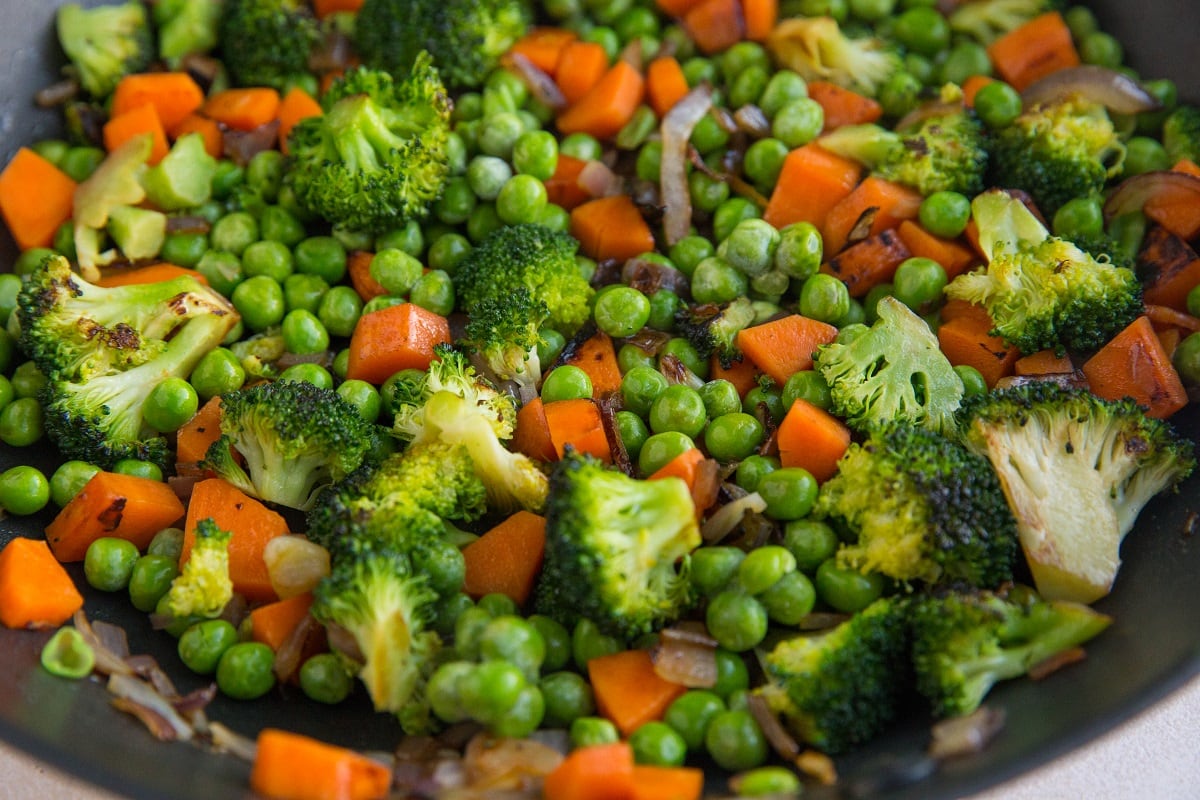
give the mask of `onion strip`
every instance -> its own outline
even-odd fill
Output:
[[[691,225],[692,209],[686,174],[688,142],[695,127],[712,106],[712,87],[703,83],[691,91],[664,116],[661,128],[662,150],[660,179],[661,199],[665,207],[663,218],[663,228],[668,246],[674,245],[688,234]]]
[[[1200,178],[1183,172],[1169,171],[1150,171],[1133,176],[1123,181],[1110,195],[1104,205],[1104,214],[1106,222],[1117,216],[1142,210],[1146,203],[1152,200],[1164,200],[1177,197],[1181,199],[1189,195],[1187,201],[1194,202],[1200,198]]]
[[[1155,110],[1161,107],[1161,103],[1135,80],[1117,71],[1096,65],[1085,65],[1058,70],[1032,84],[1020,94],[1025,107],[1074,95],[1102,104],[1111,111],[1123,114],[1132,114]]]

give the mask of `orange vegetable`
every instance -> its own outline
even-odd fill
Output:
[[[1182,158],[1172,167],[1172,171],[1185,173],[1196,177],[1200,177],[1200,166],[1188,158]]]
[[[599,409],[594,400],[587,398],[576,398],[544,403],[543,408],[550,437],[559,458],[564,456],[569,445],[578,452],[589,454],[606,463],[611,463],[612,456]]]
[[[0,175],[0,211],[14,240],[21,249],[50,246],[57,230],[73,214],[73,197],[77,184],[53,164],[29,148],[21,147]]]
[[[1146,315],[1156,329],[1167,327],[1175,327],[1192,332],[1200,330],[1200,318],[1191,315],[1166,306],[1151,304],[1145,304]]]
[[[287,640],[308,614],[313,601],[313,595],[309,592],[262,605],[250,612],[251,635],[254,641],[265,644],[277,651]]]
[[[568,344],[560,355],[557,363],[561,365],[573,365],[583,370],[591,379],[594,399],[601,399],[620,391],[622,378],[611,337],[602,331],[598,330],[585,338],[577,338]]]
[[[322,115],[323,111],[319,103],[310,95],[299,87],[294,87],[281,99],[278,111],[278,116],[280,124],[278,133],[281,152],[286,154],[288,150],[288,136],[293,128],[303,119]]]
[[[1174,353],[1179,343],[1183,337],[1181,330],[1176,327],[1162,327],[1155,325],[1155,333],[1159,340],[1164,352],[1169,359],[1173,359]]]
[[[370,264],[375,254],[370,251],[355,250],[349,253],[347,259],[347,272],[353,287],[363,301],[367,302],[375,297],[387,295],[387,290],[370,275]]]
[[[546,776],[543,787],[542,800],[633,800],[635,790],[633,777],[635,765],[631,746],[626,741],[578,748],[569,753],[559,765]]]
[[[90,543],[100,537],[115,537],[128,540],[144,551],[156,533],[184,517],[184,506],[175,493],[167,484],[147,478],[102,471],[95,474],[82,489],[58,514],[46,529],[46,537],[58,561],[71,562],[82,560]]]
[[[913,256],[928,258],[938,263],[945,269],[948,280],[952,280],[977,261],[976,255],[970,248],[957,241],[936,236],[925,229],[916,222],[905,219],[897,227],[897,233],[903,243]]]
[[[588,162],[565,154],[559,153],[555,172],[545,183],[548,202],[560,206],[569,211],[593,197],[578,184],[578,177]]]
[[[701,0],[656,0],[656,4],[661,11],[668,15],[675,17],[681,17],[698,4]]]
[[[599,714],[611,720],[623,735],[627,736],[646,722],[659,720],[672,701],[686,691],[686,687],[665,680],[656,673],[648,650],[634,649],[594,658],[587,662],[587,672],[594,691],[596,707]]]
[[[838,461],[846,451],[850,443],[850,431],[841,421],[822,409],[802,399],[796,399],[779,425],[776,436],[781,464],[785,467],[800,467],[808,471],[819,482],[823,483],[836,473]]]
[[[205,115],[235,130],[249,131],[278,119],[281,99],[276,89],[265,87],[227,89],[211,95],[204,104],[203,111]]]
[[[581,250],[585,255],[598,261],[614,259],[623,261],[646,252],[653,251],[655,247],[654,236],[629,195],[622,194],[594,199],[577,206],[570,214],[570,234],[580,241]]]
[[[844,125],[871,123],[880,119],[883,113],[881,105],[873,99],[827,81],[813,81],[808,84],[808,96],[821,106],[824,112],[824,122],[823,131],[827,132]]]
[[[1015,347],[1007,344],[1002,338],[989,335],[995,324],[985,312],[981,315],[977,312],[955,317],[939,326],[937,333],[940,347],[951,363],[956,366],[965,364],[978,369],[984,378],[989,388],[993,387],[1000,378],[1012,374],[1016,360],[1020,357],[1020,351]]]
[[[163,127],[169,131],[201,107],[204,101],[204,93],[187,72],[156,72],[126,75],[117,83],[112,96],[111,116],[118,116],[148,103],[154,106]]]
[[[313,0],[313,9],[316,16],[322,19],[332,14],[339,12],[358,12],[363,4],[364,0]]]
[[[302,735],[276,729],[267,728],[259,732],[255,757],[250,776],[250,785],[253,791],[272,800],[380,800],[388,795],[392,781],[392,769],[351,750],[327,744]]]
[[[644,97],[644,79],[638,71],[625,61],[617,61],[579,101],[567,107],[557,118],[557,124],[561,133],[565,135],[578,132],[587,133],[600,139],[611,139],[631,119]]]
[[[693,767],[670,767],[651,765],[635,764],[633,768],[633,800],[699,800],[703,794],[704,778],[703,770]]]
[[[745,356],[780,386],[795,372],[812,368],[813,354],[819,346],[833,341],[837,334],[837,327],[796,314],[792,314],[763,324],[744,329],[738,333],[737,344]]]
[[[1185,240],[1163,227],[1153,226],[1147,233],[1137,259],[1137,271],[1143,282],[1144,298],[1147,303],[1166,306],[1182,311],[1187,309],[1186,298],[1191,289],[1200,284],[1200,259]]]
[[[1187,404],[1187,396],[1179,376],[1155,333],[1148,317],[1141,316],[1128,326],[1083,364],[1082,368],[1093,394],[1104,399],[1115,400],[1129,397],[1146,408],[1148,416],[1166,419]]]
[[[734,385],[740,396],[744,397],[746,393],[756,386],[759,373],[755,364],[749,359],[745,358],[732,362],[728,368],[723,366],[719,357],[715,353],[710,359],[710,380],[724,379],[728,381]]]
[[[195,538],[195,524],[202,519],[211,516],[218,527],[232,533],[229,549],[229,570],[234,589],[252,602],[266,602],[276,600],[276,595],[271,585],[263,555],[267,543],[276,537],[289,534],[286,520],[279,514],[220,478],[212,478],[196,482],[188,505],[181,565],[188,560]]]
[[[478,539],[463,548],[465,567],[464,591],[475,599],[491,593],[502,593],[522,607],[529,598],[542,564],[545,545],[545,518],[522,509],[485,533]]]
[[[558,454],[551,437],[541,397],[535,397],[520,408],[517,413],[515,431],[512,443],[512,449],[531,458],[543,461],[553,461],[558,459]]]
[[[191,277],[208,286],[208,280],[199,272],[167,262],[161,262],[141,267],[120,269],[109,273],[101,277],[96,284],[105,287],[113,287],[140,284],[150,284],[169,280],[183,276]]]
[[[112,117],[103,125],[103,139],[105,147],[109,152],[113,152],[127,141],[142,135],[150,135],[152,142],[148,163],[152,165],[157,164],[169,151],[165,129],[153,105],[144,104]]]
[[[992,325],[991,318],[983,307],[961,299],[951,298],[946,300],[939,312],[942,323],[959,317],[966,316],[976,318],[985,324]]]
[[[744,38],[745,24],[740,0],[701,0],[684,14],[681,21],[684,29],[702,52],[709,55],[717,53],[727,49]]]
[[[1195,239],[1200,232],[1200,202],[1196,201],[1196,192],[1171,186],[1160,189],[1144,203],[1143,210],[1147,217],[1185,240]],[[1183,159],[1173,166],[1172,171],[1200,178],[1200,167],[1189,160]]]
[[[1019,358],[1014,364],[1014,374],[1019,376],[1028,375],[1041,375],[1072,372],[1074,367],[1069,356],[1065,355],[1059,356],[1051,349],[1047,349]]]
[[[894,230],[885,230],[880,233],[853,244],[822,265],[821,271],[836,276],[846,284],[852,297],[863,297],[875,286],[891,280],[898,266],[912,255],[898,235]]]
[[[217,440],[221,434],[220,427],[221,414],[220,397],[216,396],[209,399],[192,418],[179,428],[176,433],[176,464],[193,464],[203,460],[211,444]]]
[[[45,541],[16,536],[0,552],[0,623],[10,628],[47,628],[61,625],[83,606],[83,599],[70,576],[51,552]]]
[[[742,8],[745,25],[745,38],[751,41],[760,42],[765,42],[776,23],[779,15],[778,0],[742,0]]]
[[[840,157],[811,143],[791,151],[785,159],[763,218],[778,229],[798,221],[808,221],[820,227],[831,209],[857,187],[862,168],[857,162]]]
[[[186,117],[180,122],[168,130],[169,136],[173,139],[178,139],[189,133],[199,133],[203,139],[205,152],[214,158],[221,158],[223,154],[224,136],[219,124],[214,120],[197,113]]]
[[[1080,65],[1080,59],[1073,42],[1070,31],[1060,13],[1053,11],[1036,17],[994,41],[986,50],[999,76],[1020,92],[1039,79],[1061,69]]]
[[[698,517],[717,500],[715,492],[702,492],[702,487],[698,485],[698,477],[702,466],[707,459],[698,448],[690,447],[677,455],[650,476],[647,480],[656,480],[672,477],[680,478],[687,484]]]
[[[565,47],[577,39],[577,34],[566,29],[553,27],[534,27],[511,47],[509,53],[524,55],[535,66],[552,77],[555,76],[559,60]]]
[[[452,342],[447,318],[412,303],[404,303],[365,314],[360,318],[351,337],[346,378],[365,380],[375,384],[381,384],[394,373],[407,368],[426,370],[433,360],[435,345]]]
[[[572,41],[562,49],[555,75],[555,80],[567,103],[572,104],[582,100],[587,94],[601,79],[607,71],[609,66],[608,56],[603,46],[594,42]]]
[[[910,188],[869,175],[848,195],[830,209],[821,227],[825,254],[830,255],[839,253],[845,246],[851,233],[857,230],[868,217],[871,221],[866,236],[874,236],[896,227],[903,220],[910,220],[916,217],[923,198],[921,194]]]
[[[994,82],[995,79],[985,75],[976,74],[969,77],[963,82],[962,87],[964,101],[968,107],[973,108],[975,97],[979,90],[990,83]]]
[[[651,61],[647,68],[646,77],[646,94],[648,103],[660,118],[664,116],[681,99],[689,92],[689,87],[681,66],[673,56],[661,56]]]

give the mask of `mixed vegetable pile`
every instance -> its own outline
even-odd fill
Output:
[[[831,759],[872,740],[908,709],[961,724],[957,736],[934,727],[938,758],[985,739],[1001,722],[982,704],[994,683],[1069,665],[1112,620],[1088,605],[1109,593],[1139,510],[1192,473],[1194,446],[1166,423],[1200,384],[1200,108],[1178,103],[1170,81],[1141,81],[1087,8],[1039,0],[481,0],[130,0],[57,12],[65,79],[38,96],[63,111],[65,136],[23,147],[0,174],[0,209],[22,253],[0,283],[0,438],[16,455],[46,439],[67,459],[50,477],[26,465],[0,474],[0,506],[17,516],[59,507],[42,540],[15,538],[0,553],[0,621],[11,627],[59,627],[42,660],[57,675],[107,674],[120,705],[165,739],[201,738],[253,759],[252,788],[269,797],[485,796],[694,798],[704,790],[703,764],[716,764],[740,796],[799,794],[804,783],[837,780]],[[395,716],[399,751],[387,762],[275,729],[248,743],[203,717],[204,698],[174,696],[161,671],[123,653],[118,632],[88,621],[64,564],[73,561],[95,589],[121,593],[177,641],[180,661],[230,698],[251,701],[288,682],[323,704],[365,691],[377,712]]]

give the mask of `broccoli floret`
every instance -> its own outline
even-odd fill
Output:
[[[340,542],[333,552],[331,574],[314,589],[313,616],[325,625],[337,625],[353,638],[358,651],[343,653],[351,660],[362,665],[359,674],[377,710],[400,714],[422,694],[422,688],[440,648],[440,639],[434,631],[427,630],[438,595],[429,585],[427,578],[415,566],[407,550],[394,543],[365,538],[353,538]]]
[[[131,138],[107,156],[89,177],[77,187],[73,201],[73,238],[76,251],[76,260],[84,277],[94,282],[100,278],[99,267],[112,262],[119,255],[114,248],[101,253],[106,228],[113,212],[123,208],[135,207],[145,199],[146,193],[141,183],[152,148],[152,138],[149,133]]]
[[[1055,3],[1051,0],[972,0],[959,5],[947,18],[952,31],[970,36],[983,45],[987,45],[1044,12],[1052,10]]]
[[[818,349],[815,366],[830,387],[834,412],[855,428],[864,429],[874,424],[904,420],[936,431],[953,432],[955,425],[954,415],[964,393],[962,382],[940,349],[937,340],[925,322],[898,300],[887,296],[878,303],[876,323],[852,338],[843,337]]]
[[[865,572],[876,572],[904,582],[920,581],[930,584],[962,583],[981,588],[993,588],[1011,579],[1018,544],[1015,523],[998,480],[985,459],[942,435],[907,424],[873,429],[866,442],[852,444],[839,462],[837,473],[821,487],[814,515],[837,519],[857,538],[839,550],[838,561]]]
[[[1200,163],[1200,107],[1184,104],[1172,112],[1164,121],[1162,133],[1163,145],[1173,163],[1185,159]]]
[[[991,185],[1003,188],[1020,189],[1029,193],[1042,213],[1049,218],[1069,199],[1100,193],[1108,179],[1121,173],[1126,151],[1103,105],[1079,99],[1068,99],[1057,102],[1038,104],[1024,110],[1012,124],[993,132],[991,152]]]
[[[434,201],[440,196],[448,171],[448,144],[451,103],[443,85],[427,54],[420,54],[409,73],[394,81],[387,72],[355,68],[334,83],[323,99],[326,114],[305,119],[293,128],[289,137],[290,163],[286,177],[302,207],[330,222],[354,230],[381,231],[400,227],[405,221],[423,219]]]
[[[892,74],[902,68],[899,56],[887,48],[883,40],[876,38],[850,38],[843,33],[836,20],[830,17],[796,17],[781,20],[773,29],[767,41],[767,46],[778,65],[796,72],[809,81],[825,80],[854,91],[873,96]]]
[[[536,609],[570,627],[581,619],[588,619],[605,631],[631,639],[675,621],[687,609],[692,598],[687,577],[688,556],[701,542],[692,498],[683,480],[639,480],[610,469],[592,457],[570,454],[554,466],[547,509],[545,559],[536,590]]]
[[[512,439],[515,427],[516,407],[512,398],[500,391],[469,364],[462,352],[448,345],[439,345],[435,347],[436,357],[426,372],[411,371],[395,382],[392,404],[394,416],[392,433],[401,441],[408,442],[420,437],[428,416],[424,408],[430,398],[440,392],[449,392],[464,399],[473,411],[488,423],[497,438],[504,440]]]
[[[1045,227],[1018,199],[1000,191],[990,191],[975,198],[971,211],[980,233],[980,246],[988,260],[986,268],[959,276],[946,287],[945,295],[985,307],[995,324],[994,332],[1026,354],[1050,348],[1060,353],[1067,349],[1085,351],[1100,347],[1142,313],[1141,288],[1133,271],[1098,260],[1067,240],[1051,236]]]
[[[903,619],[903,602],[884,597],[829,631],[786,639],[760,658],[768,683],[755,690],[799,739],[830,754],[836,755],[875,737],[895,717],[902,696],[909,683],[907,627]]]
[[[410,68],[420,50],[428,50],[448,84],[457,88],[471,88],[479,86],[509,48],[526,30],[532,18],[530,4],[525,0],[417,0],[366,0],[358,13],[355,37],[356,48],[366,65],[400,75]]]
[[[912,642],[913,669],[918,691],[929,700],[937,717],[963,716],[975,710],[996,682],[1020,677],[1039,663],[1067,649],[1080,645],[1104,630],[1112,619],[1077,602],[1046,602],[1021,586],[1004,596],[990,592],[971,593],[957,592],[914,599],[908,613]]]
[[[283,91],[294,80],[309,73],[308,60],[320,40],[320,28],[307,3],[300,0],[224,0],[218,29],[221,58],[235,84],[242,86],[269,86]]]
[[[542,340],[540,328],[550,314],[546,304],[533,298],[528,289],[522,286],[517,288],[505,300],[489,297],[475,304],[466,326],[462,343],[483,360],[488,370],[500,381],[515,380],[520,386],[535,389],[542,377],[542,369],[537,349]]]
[[[520,286],[526,288],[535,302],[544,303],[549,311],[546,326],[570,338],[591,317],[590,301],[594,292],[575,261],[578,242],[567,234],[554,232],[535,223],[500,228],[487,235],[459,265],[455,278],[455,286],[460,310],[473,315],[476,305],[488,300],[506,304]]]
[[[195,528],[195,542],[179,576],[173,581],[167,595],[166,611],[176,619],[194,615],[209,618],[217,618],[233,596],[234,590],[229,571],[229,546],[232,536],[231,532],[220,528],[210,516],[199,521]]]
[[[1117,402],[1102,400],[1081,389],[1065,389],[1049,382],[1035,382],[974,398],[964,406],[962,428],[966,445],[992,462],[1016,519],[1019,537],[1039,592],[1046,598],[1092,602],[1109,592],[1119,567],[1119,547],[1143,507],[1154,495],[1181,482],[1194,469],[1193,443],[1175,434],[1167,423],[1147,417],[1131,399]]]
[[[972,196],[983,190],[988,158],[982,124],[972,111],[964,110],[927,117],[914,128],[892,131],[873,124],[841,126],[818,141],[822,147],[840,155],[862,162],[881,178],[913,187],[926,196],[939,191],[952,191]]]
[[[152,7],[152,13],[158,32],[158,52],[160,57],[174,67],[178,67],[185,55],[209,53],[218,43],[218,32],[222,10],[222,0],[158,0]]]
[[[104,98],[112,92],[123,76],[145,70],[154,56],[153,38],[144,4],[136,0],[114,5],[104,5],[86,9],[74,2],[59,8],[56,21],[58,39],[73,67],[82,88],[96,98]]]
[[[119,460],[131,458],[153,462],[165,471],[171,465],[171,454],[166,440],[144,423],[143,410],[147,396],[162,381],[171,377],[186,378],[204,355],[218,346],[236,322],[236,315],[205,314],[186,322],[155,356],[141,364],[121,371],[109,370],[78,381],[69,379],[51,380],[47,385],[43,399],[46,433],[66,458],[86,461],[109,469]]]
[[[676,312],[675,321],[678,333],[690,343],[702,357],[707,358],[715,353],[723,367],[728,368],[744,358],[736,343],[738,332],[756,323],[757,313],[753,303],[748,297],[743,296],[725,304],[706,304],[682,307]]]
[[[190,319],[203,315],[228,316],[230,328],[237,323],[237,314],[225,299],[192,277],[184,276],[156,283],[106,288],[92,284],[72,272],[66,259],[56,255],[48,256],[31,274],[18,295],[17,313],[20,324],[20,345],[43,373],[53,380],[83,381],[100,374],[143,364],[162,353],[167,336]]]
[[[254,497],[292,508],[308,510],[322,487],[355,471],[372,448],[376,437],[373,426],[363,420],[355,408],[333,390],[321,388],[307,382],[277,381],[259,384],[222,395],[221,436],[209,447],[203,464],[218,475]],[[238,463],[235,454],[242,456],[245,466]]]

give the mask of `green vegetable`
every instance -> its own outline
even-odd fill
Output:
[[[75,680],[90,676],[95,663],[95,654],[84,638],[75,628],[64,627],[58,629],[43,647],[40,658],[41,664],[46,671],[58,677]]]
[[[57,33],[59,42],[67,55],[83,89],[96,98],[106,98],[123,76],[145,70],[149,65],[154,53],[153,38],[145,7],[141,2],[132,1],[86,9],[75,2],[61,6],[57,14]]]
[[[236,86],[270,86],[284,91],[290,82],[308,74],[308,59],[318,45],[320,38],[319,27],[307,4],[297,0],[223,0],[218,32],[220,56]]]
[[[233,533],[218,527],[212,517],[199,520],[195,528],[195,542],[188,559],[183,565],[181,574],[173,581],[167,596],[167,610],[175,619],[194,615],[211,618],[217,617],[233,597],[233,585],[229,575],[229,546]]]

